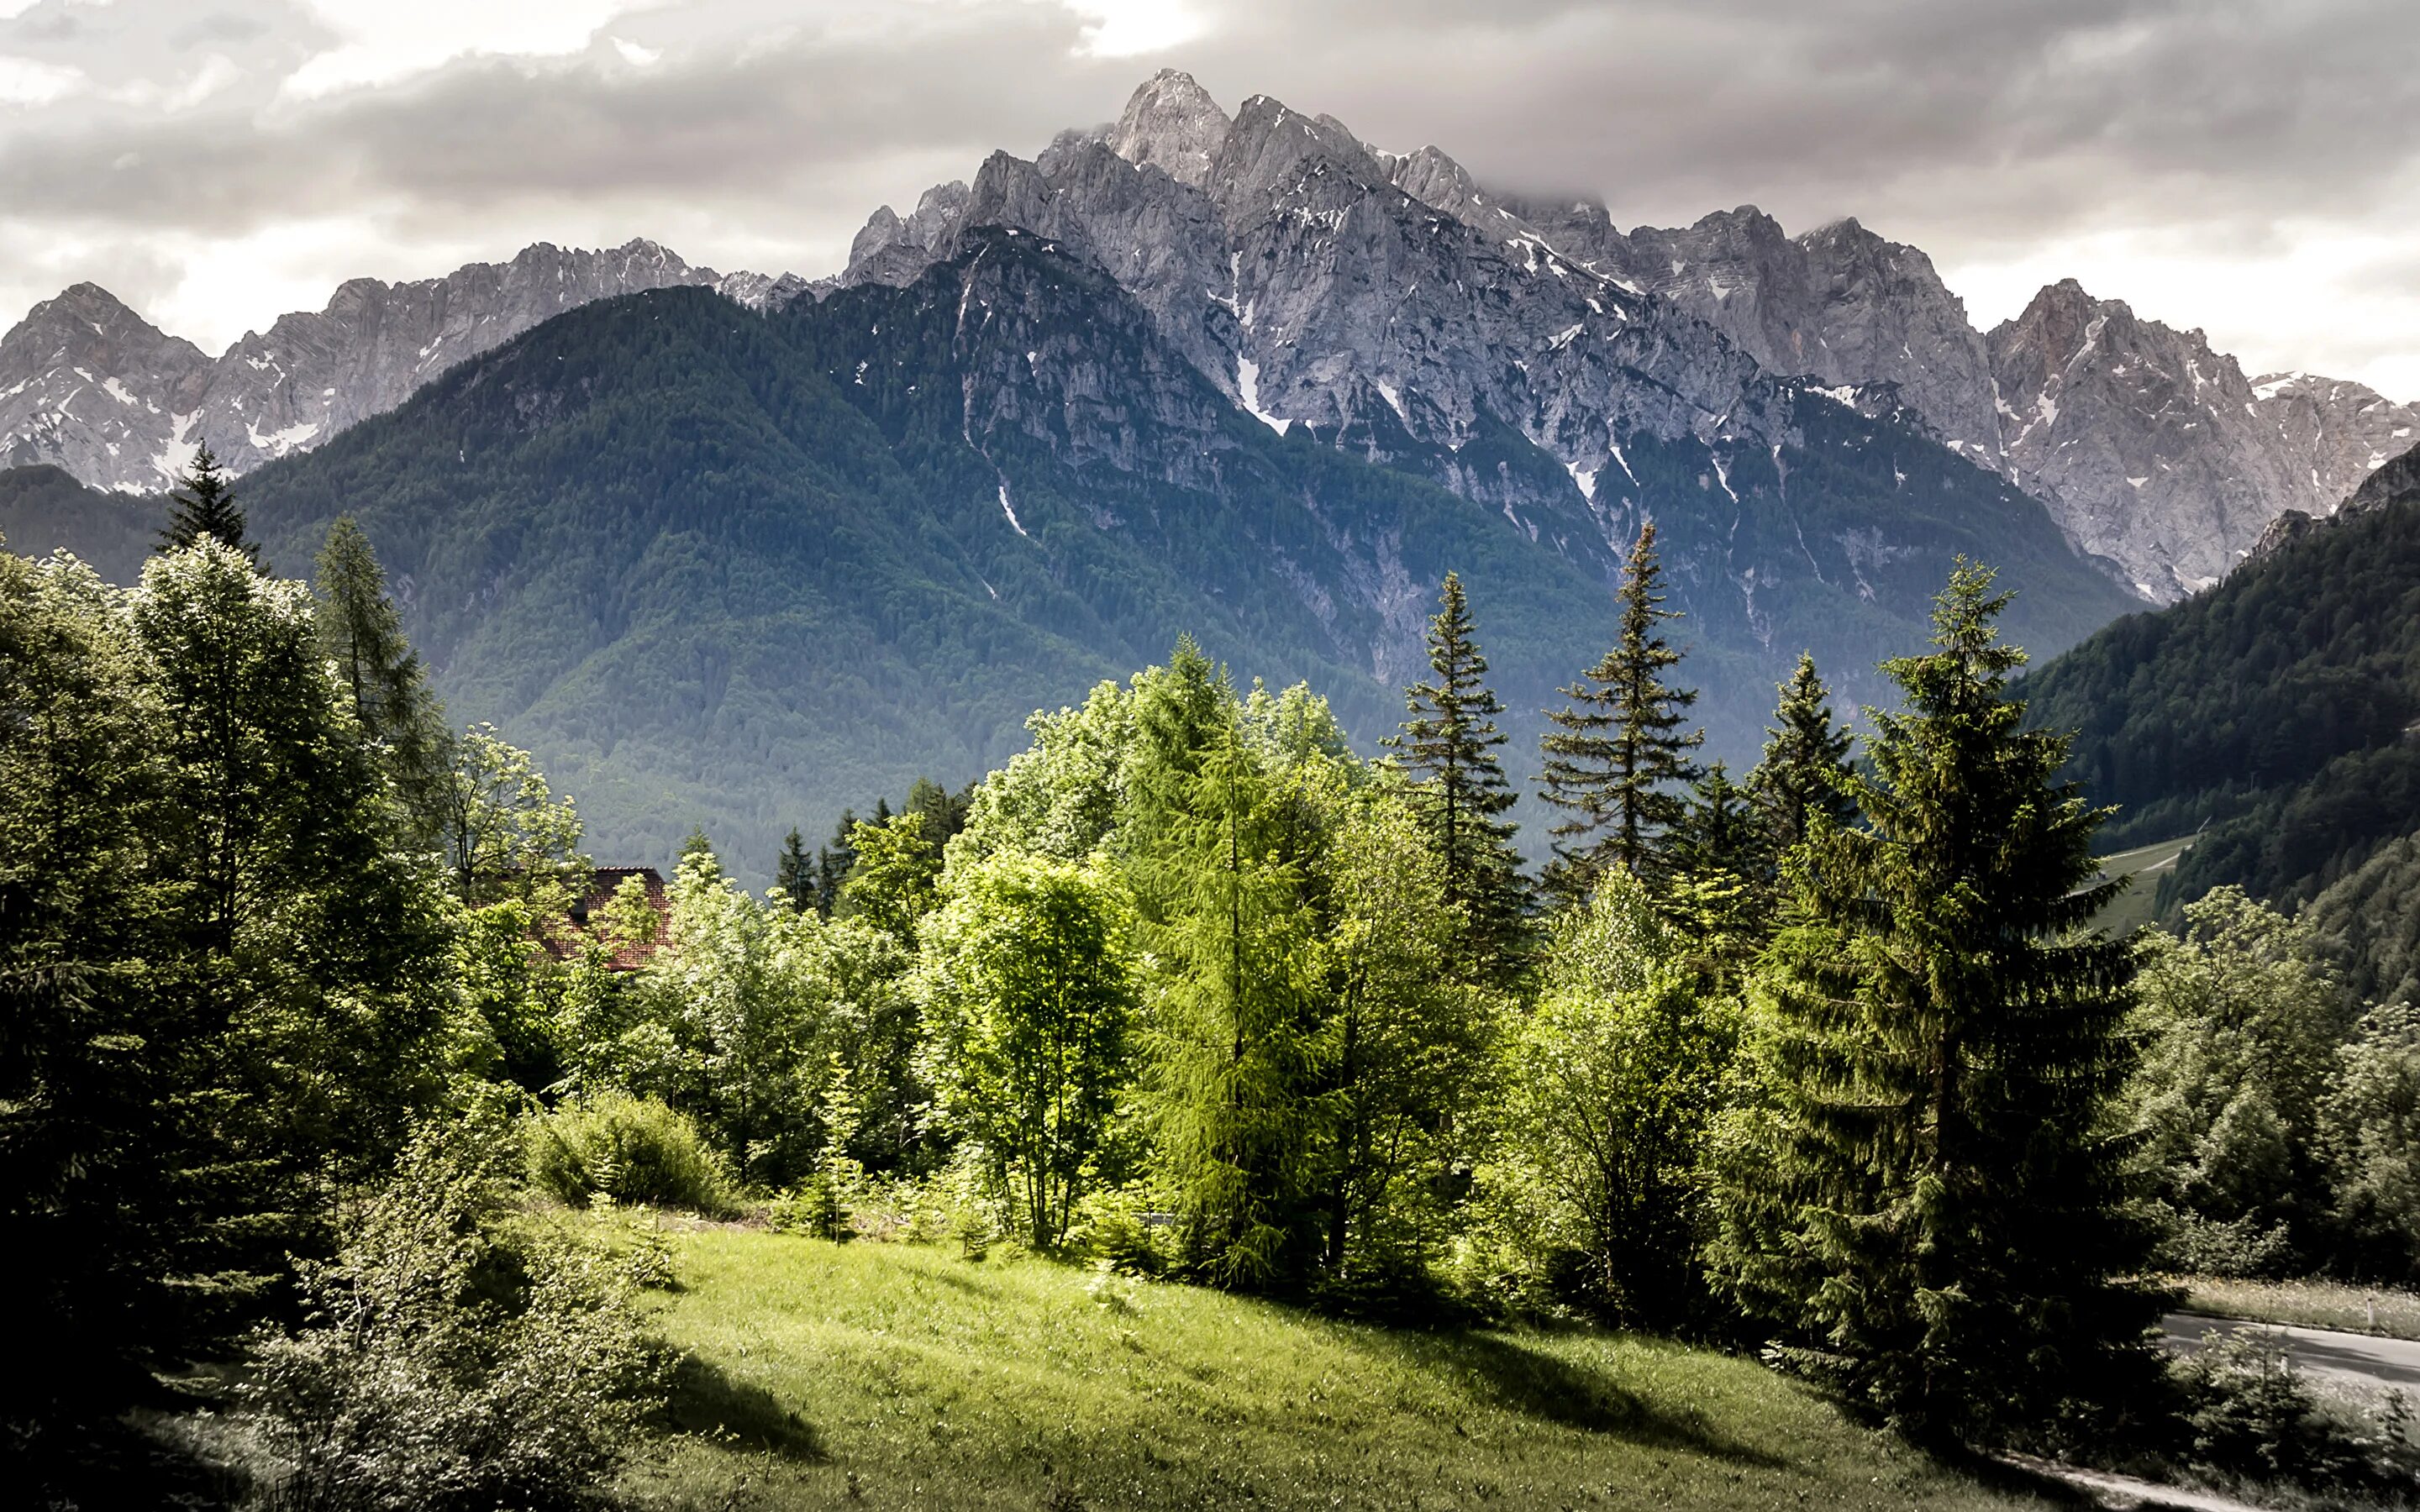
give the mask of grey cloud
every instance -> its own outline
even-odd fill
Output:
[[[1169,58],[1080,57],[1081,20],[1052,6],[1004,0],[931,7],[810,8],[770,0],[716,0],[636,12],[610,29],[662,52],[653,68],[631,69],[602,39],[584,57],[530,63],[469,57],[405,85],[300,103],[277,100],[274,83],[330,40],[298,0],[126,0],[98,8],[52,1],[0,27],[0,51],[73,64],[102,85],[171,85],[214,50],[249,70],[242,85],[193,112],[170,118],[84,99],[0,119],[0,198],[24,224],[238,235],[302,217],[359,215],[366,234],[451,247],[483,225],[624,214],[631,235],[671,224],[741,227],[751,247],[790,245],[799,270],[824,271],[877,200],[906,204],[930,180],[965,176],[994,147],[1032,155],[1059,129],[1113,117],[1130,86],[1164,61],[1190,69],[1230,107],[1253,92],[1340,117],[1365,138],[1400,150],[1435,142],[1492,185],[1602,198],[1623,224],[1668,223],[1751,201],[1797,228],[1849,213],[1946,261],[2006,259],[2089,231],[2117,230],[2254,259],[2273,249],[2283,218],[2368,229],[2406,224],[2420,160],[2420,36],[2402,0],[1492,0],[1195,1],[1207,33]]]

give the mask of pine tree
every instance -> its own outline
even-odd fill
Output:
[[[1570,816],[1551,827],[1556,860],[1548,867],[1547,885],[1569,900],[1583,899],[1605,870],[1617,866],[1644,880],[1660,878],[1670,871],[1669,840],[1686,814],[1686,797],[1673,789],[1698,776],[1687,753],[1703,742],[1702,731],[1680,733],[1683,712],[1696,701],[1696,691],[1668,687],[1663,679],[1682,657],[1658,632],[1660,622],[1680,618],[1679,611],[1664,609],[1652,521],[1644,524],[1628,560],[1619,595],[1621,608],[1620,640],[1581,681],[1561,690],[1571,703],[1547,715],[1557,728],[1544,738],[1543,797]]]
[[[1851,734],[1834,724],[1826,689],[1811,655],[1802,653],[1791,679],[1778,687],[1780,697],[1759,765],[1749,775],[1746,787],[1765,833],[1766,842],[1776,856],[1805,840],[1817,815],[1844,827],[1854,812],[1843,786],[1850,770]]]
[[[427,688],[422,664],[404,635],[381,569],[365,536],[349,515],[336,520],[318,559],[318,634],[324,654],[334,661],[350,694],[352,709],[364,733],[379,748],[414,838],[433,839],[442,825],[450,746],[441,706]]]
[[[1771,1104],[1744,1118],[1725,1170],[1726,1235],[1718,1263],[1741,1299],[1791,1332],[1793,1360],[1918,1438],[1957,1440],[2035,1423],[2154,1369],[2140,1342],[2157,1304],[2129,1282],[2147,1257],[2139,1230],[2123,1218],[2119,1150],[2103,1112],[2132,1060],[2120,1026],[2134,964],[2131,945],[2082,933],[2114,887],[2093,885],[2092,835],[2105,816],[2057,779],[2069,739],[2024,728],[2024,706],[2006,697],[2006,678],[2024,654],[1998,643],[1991,573],[1962,561],[1936,602],[1934,653],[1885,664],[1905,694],[1906,712],[1878,718],[1870,775],[1846,779],[1868,828],[1843,829],[1820,813],[1789,866],[1793,918],[1766,957],[1769,1011],[1761,1055]]]
[[[783,892],[786,903],[792,912],[800,914],[818,909],[819,892],[815,863],[806,853],[800,831],[794,825],[787,833],[777,862],[776,883]]]
[[[1501,817],[1516,801],[1495,749],[1506,741],[1495,722],[1504,708],[1483,681],[1489,666],[1476,640],[1473,623],[1458,575],[1449,572],[1443,582],[1441,610],[1432,619],[1427,644],[1435,680],[1406,689],[1407,711],[1414,715],[1387,744],[1400,752],[1400,764],[1419,779],[1423,818],[1439,849],[1444,902],[1466,909],[1472,941],[1481,961],[1497,960],[1515,944],[1526,904],[1525,888],[1512,838],[1518,826]]]
[[[207,535],[240,552],[257,565],[257,548],[247,539],[245,515],[236,504],[231,480],[227,478],[208,444],[203,444],[171,493],[171,518],[160,536],[159,551],[186,548]]]

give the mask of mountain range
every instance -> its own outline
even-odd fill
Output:
[[[2327,480],[2399,443],[2403,412],[2352,387],[2304,379],[2254,388],[2205,345],[2061,285],[1986,338],[1922,256],[1846,222],[1793,239],[1750,210],[1675,232],[1616,233],[1601,206],[1495,197],[1434,147],[1399,157],[1262,96],[1228,115],[1182,74],[1162,73],[1109,126],[1065,133],[1032,162],[999,152],[904,215],[877,210],[831,280],[715,275],[644,242],[602,255],[545,248],[422,285],[351,285],[318,316],[289,316],[210,363],[87,288],[49,302],[0,346],[10,461],[52,463],[0,489],[0,526],[18,548],[138,553],[127,509],[75,487],[147,488],[197,440],[233,459],[271,563],[298,571],[340,511],[368,529],[456,717],[499,721],[584,799],[598,854],[659,856],[702,823],[756,872],[788,823],[812,828],[922,772],[958,781],[1015,749],[1023,717],[1151,659],[1188,630],[1245,676],[1311,677],[1365,741],[1392,728],[1442,573],[1463,572],[1520,743],[1609,639],[1609,591],[1640,522],[1656,521],[1712,755],[1752,760],[1778,678],[1810,647],[1851,702],[1884,696],[1872,663],[1923,643],[1929,597],[1960,552],[1996,563],[2019,594],[2009,633],[2040,654],[2221,571],[2288,507],[2321,515]],[[2241,509],[2179,480],[2239,477],[2262,459]],[[2291,445],[2310,453],[2306,491],[2273,495]],[[2186,387],[2157,395],[2151,363]]]
[[[2288,510],[2322,517],[2377,467],[2420,440],[2420,413],[2356,383],[2299,374],[2250,376],[2196,331],[2179,332],[2066,281],[2044,288],[2019,317],[1978,332],[1925,255],[1846,220],[1793,237],[1753,207],[1710,215],[1688,228],[1618,230],[1602,204],[1494,194],[1434,146],[1402,156],[1366,147],[1340,123],[1255,96],[1231,116],[1187,75],[1166,70],[1139,89],[1116,123],[1064,134],[1033,162],[995,153],[972,178],[934,187],[908,215],[876,209],[837,278],[714,273],[646,240],[598,253],[535,245],[511,260],[414,284],[346,283],[321,312],[287,316],[214,359],[154,328],[96,285],[79,285],[38,307],[0,342],[0,464],[54,463],[96,487],[155,489],[206,442],[238,472],[316,444],[401,400],[445,369],[577,304],[656,287],[703,284],[757,309],[865,283],[906,284],[981,226],[1014,225],[1052,237],[1097,263],[1151,311],[1163,334],[1239,406],[1272,422],[1325,427],[1334,441],[1391,461],[1409,445],[1443,449],[1423,470],[1463,495],[1537,511],[1569,486],[1586,500],[1621,459],[1609,433],[1659,403],[1559,354],[1628,321],[1662,348],[1646,371],[1673,385],[1668,414],[1717,440],[1755,440],[1748,377],[1801,378],[1869,413],[1903,409],[1951,449],[2044,502],[2071,542],[2148,602],[2169,602],[2216,581]],[[1475,297],[1467,268],[1424,256],[1418,238],[1387,231],[1388,195],[1478,235],[1496,282]],[[1482,411],[1510,424],[1565,474],[1515,478],[1459,460]]]
[[[442,278],[393,285],[364,277],[344,283],[320,312],[284,315],[264,332],[249,332],[216,359],[156,328],[99,285],[84,282],[39,304],[0,340],[0,466],[54,465],[96,487],[138,492],[163,489],[205,444],[237,474],[323,441],[365,418],[392,409],[431,378],[556,315],[599,299],[664,286],[707,285],[744,303],[761,305],[796,296],[802,280],[697,269],[652,241],[637,240],[609,251],[566,250],[541,242],[503,264],[472,264]]]

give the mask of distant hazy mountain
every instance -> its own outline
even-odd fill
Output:
[[[301,570],[335,513],[353,512],[372,536],[457,720],[495,718],[580,796],[597,855],[659,858],[702,823],[751,875],[768,872],[777,838],[925,774],[961,783],[1017,747],[1025,716],[1159,657],[1187,631],[1248,677],[1310,678],[1365,744],[1393,728],[1443,573],[1464,574],[1517,739],[1511,759],[1526,778],[1540,713],[1613,636],[1609,589],[1635,520],[1658,519],[1713,753],[1750,759],[1790,657],[1812,645],[1853,699],[1878,694],[1871,660],[1922,643],[1926,601],[1961,550],[2002,563],[2022,594],[2010,633],[2049,650],[2126,609],[2123,592],[2068,548],[2040,505],[1893,416],[1873,417],[1766,378],[1707,329],[1614,289],[1599,338],[1566,360],[1595,363],[1618,486],[1586,493],[1512,423],[1483,406],[1467,412],[1459,449],[1409,433],[1264,423],[1166,335],[1158,315],[1068,243],[1015,226],[960,232],[954,252],[900,287],[873,282],[759,316],[702,289],[668,289],[582,306],[447,373],[396,410],[247,476],[238,490],[274,563]],[[1705,361],[1742,374],[1740,428],[1699,437],[1678,401],[1634,399],[1662,319]],[[1517,275],[1459,223],[1393,202],[1478,295]],[[1174,182],[1110,157],[1100,167]]]
[[[84,283],[39,305],[0,341],[0,467],[52,463],[96,487],[157,492],[206,444],[237,473],[320,442],[362,419],[392,409],[439,373],[562,312],[602,298],[669,285],[707,285],[760,308],[794,298],[808,287],[800,279],[698,270],[651,241],[636,240],[607,252],[533,245],[505,264],[472,264],[442,278],[395,285],[359,278],[341,285],[323,311],[283,316],[265,332],[249,333],[214,361],[186,341],[165,335],[99,286]]]

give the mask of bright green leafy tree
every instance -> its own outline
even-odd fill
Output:
[[[1063,861],[1002,855],[952,875],[944,906],[927,922],[921,976],[926,1007],[926,1075],[949,1129],[979,1149],[997,1188],[1007,1196],[1023,1237],[1036,1248],[1050,1249],[1063,1239],[1109,1134],[1129,1070],[1127,1039],[1135,996],[1125,957],[1125,909],[1116,884],[1099,872]]]

